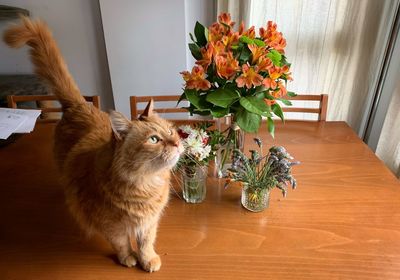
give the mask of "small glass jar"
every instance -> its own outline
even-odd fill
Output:
[[[182,180],[183,188],[182,188],[184,200],[189,203],[200,203],[205,199],[206,195],[206,183],[208,170],[208,166],[188,166],[183,168],[182,173]]]
[[[268,208],[269,204],[270,190],[266,188],[264,189],[255,189],[251,187],[246,184],[244,184],[242,190],[241,203],[243,207],[250,211],[255,212],[260,212],[267,208]]]

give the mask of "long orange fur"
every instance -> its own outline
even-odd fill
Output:
[[[56,128],[54,154],[63,178],[67,205],[78,222],[87,232],[99,232],[109,241],[116,252],[121,263],[129,267],[134,266],[139,261],[143,269],[150,272],[160,270],[161,260],[154,250],[154,246],[159,218],[167,202],[169,193],[170,170],[176,162],[183,149],[178,135],[170,123],[153,113],[151,101],[139,120],[129,121],[119,112],[112,112],[108,115],[85,102],[76,83],[70,74],[58,47],[47,25],[41,21],[35,21],[23,16],[21,24],[10,27],[4,34],[4,41],[11,47],[17,48],[26,44],[31,47],[30,53],[36,74],[48,83],[53,93],[58,97],[63,109],[63,116]],[[136,239],[138,252],[134,252],[131,245],[131,239]]]

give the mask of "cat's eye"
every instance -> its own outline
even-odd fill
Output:
[[[160,140],[160,138],[158,136],[154,135],[150,137],[148,141],[152,144],[157,144]]]
[[[172,129],[168,129],[168,134],[170,135],[174,134],[173,133]]]

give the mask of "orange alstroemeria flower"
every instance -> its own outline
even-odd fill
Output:
[[[213,56],[216,57],[222,55],[222,56],[226,56],[226,48],[222,41],[218,41],[216,42],[211,42],[211,43],[213,46]]]
[[[216,22],[211,25],[208,30],[209,30],[208,41],[211,42],[216,42],[220,40],[221,40],[225,33],[225,29],[227,29],[222,25]]]
[[[290,69],[288,65],[286,65],[282,67],[281,70],[283,74],[285,74],[287,80],[293,81],[292,80],[294,79],[291,77],[291,73],[290,71],[289,73]]]
[[[265,47],[259,47],[256,45],[251,44],[247,46],[250,50],[252,54],[252,64],[255,64],[261,57],[266,55],[267,53],[267,51]]]
[[[215,57],[215,59],[217,74],[222,78],[231,79],[236,73],[240,68],[239,66],[239,62],[234,58],[232,53],[230,52],[224,56],[220,55]]]
[[[282,33],[280,33],[281,35],[281,37],[278,39],[267,44],[271,47],[281,53],[284,53],[284,49],[286,46],[286,39],[285,39],[282,37]]]
[[[286,65],[282,67],[274,66],[272,66],[272,67],[268,69],[269,77],[274,80],[278,79],[279,78],[283,75],[285,75],[287,80],[292,80],[291,74],[289,71],[289,66]]]
[[[283,37],[282,33],[277,31],[277,24],[272,22],[273,21],[268,21],[267,25],[267,29],[264,29],[262,26],[259,30],[260,37],[262,38],[267,45],[268,46],[282,53],[284,53],[284,49],[286,46],[286,41]]]
[[[269,88],[274,90],[275,89],[276,89],[278,85],[276,81],[270,78],[265,78],[262,83],[264,87],[266,87],[268,90]]]
[[[258,75],[258,71],[257,67],[251,67],[247,64],[243,64],[242,67],[242,72],[243,72],[236,80],[236,82],[238,87],[242,87],[246,86],[247,88],[251,88],[252,86],[256,87],[262,84],[263,78],[259,73]]]
[[[287,90],[283,82],[279,80],[278,85],[279,90],[274,92],[273,95],[276,98],[280,98],[286,95],[287,95]]]
[[[241,35],[242,35],[244,31],[244,22],[242,21],[240,25],[239,26],[238,32],[240,36]]]
[[[255,37],[255,27],[253,26],[249,28],[249,29],[242,33],[242,35],[247,37],[251,39],[254,39]]]
[[[269,77],[274,80],[275,80],[281,77],[283,73],[281,68],[277,66],[274,66],[269,69],[268,68]]]
[[[196,61],[196,64],[202,66],[205,72],[206,71],[207,71],[208,66],[212,63],[212,59],[214,51],[214,48],[212,43],[208,43],[206,47],[202,47],[200,51],[201,51],[202,59]]]
[[[228,47],[238,42],[239,40],[239,34],[238,32],[234,32],[230,31],[226,34],[228,35],[223,36],[222,39],[223,44]]]
[[[209,81],[205,79],[205,74],[204,70],[202,66],[194,66],[191,73],[187,71],[184,71],[179,74],[182,74],[183,78],[186,82],[186,89],[207,90],[211,87],[211,85]]]
[[[260,57],[257,64],[260,73],[261,72],[267,72],[272,66],[273,68],[273,63],[271,59],[267,57],[263,56],[264,57]]]
[[[270,106],[276,103],[276,100],[264,99],[264,102],[269,106]]]
[[[270,93],[273,97],[277,99],[280,98],[285,97],[283,96],[287,95],[287,90],[283,82],[281,81],[280,80],[277,84],[277,88],[273,91],[270,91]]]
[[[218,20],[220,23],[230,27],[233,27],[235,24],[235,22],[232,22],[231,17],[229,13],[223,13],[218,16]]]

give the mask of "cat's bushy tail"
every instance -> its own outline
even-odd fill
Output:
[[[37,20],[32,20],[27,17],[21,17],[21,24],[12,26],[4,32],[3,39],[10,47],[17,48],[21,47],[26,44],[31,47],[30,53],[31,59],[34,65],[35,73],[47,82],[51,88],[53,92],[58,98],[63,107],[69,107],[74,104],[85,102],[76,83],[69,72],[66,64],[48,26],[43,21]]]

